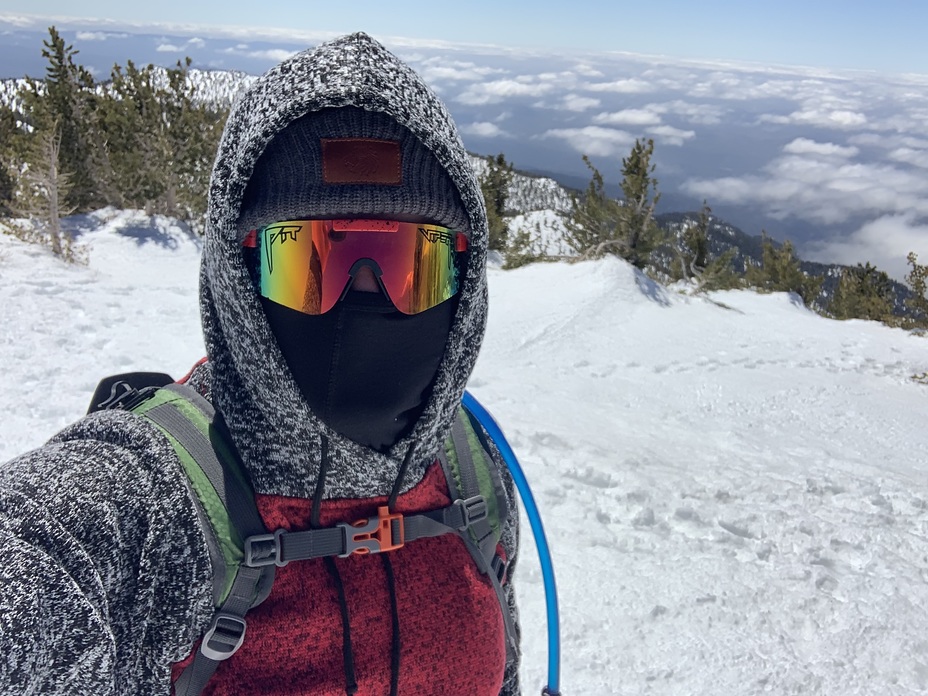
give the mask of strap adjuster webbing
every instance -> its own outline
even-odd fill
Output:
[[[271,534],[252,535],[244,540],[244,565],[255,568],[273,565],[283,567],[294,561],[336,556],[345,558],[353,554],[379,553],[398,549],[405,545],[406,536],[404,516],[399,513],[390,513],[386,506],[380,506],[377,516],[359,520],[352,524],[340,523],[333,527],[293,532],[281,529]]]

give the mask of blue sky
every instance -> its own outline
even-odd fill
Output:
[[[107,0],[0,0],[0,12],[89,18],[146,23],[158,22],[286,28],[310,32],[346,32],[363,29],[375,36],[394,36],[545,49],[584,49],[665,55],[680,58],[735,60],[894,72],[928,73],[928,52],[925,48],[924,28],[928,26],[928,3],[918,0],[785,0],[776,2],[748,0],[659,0],[627,2],[623,0],[587,2],[540,0],[509,2],[502,0],[471,0],[455,3],[418,0],[387,2],[380,0],[286,0],[274,2],[227,2],[175,0],[141,3]]]

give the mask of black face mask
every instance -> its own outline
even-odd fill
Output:
[[[322,315],[307,315],[260,297],[269,323],[287,363],[309,406],[330,427],[356,442],[384,451],[410,432],[424,409],[443,354],[457,305],[457,296],[417,315],[406,315],[396,310],[383,294],[350,291],[333,309]]]

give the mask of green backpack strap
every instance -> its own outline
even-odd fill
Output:
[[[214,570],[213,593],[217,609],[192,663],[184,670],[174,686],[176,696],[195,696],[201,693],[221,662],[236,653],[243,643],[247,626],[244,615],[268,597],[274,578],[275,565],[252,567],[244,563],[243,540],[267,532],[257,509],[253,493],[211,404],[192,388],[178,383],[155,390],[154,395],[129,409],[149,420],[162,430],[174,448],[186,473],[206,537]]]
[[[440,458],[451,498],[465,500],[480,496],[486,503],[487,515],[459,532],[481,573],[487,576],[494,588],[502,613],[506,635],[507,653],[516,650],[516,633],[508,603],[502,585],[506,570],[506,563],[497,552],[497,546],[502,534],[502,526],[510,513],[499,470],[489,453],[489,445],[483,432],[462,406],[455,417],[450,436],[445,444],[444,456]]]

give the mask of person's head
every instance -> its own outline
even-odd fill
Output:
[[[202,278],[202,309],[215,398],[247,460],[288,460],[311,471],[322,447],[348,468],[350,461],[379,462],[386,476],[411,445],[424,456],[434,456],[446,434],[475,361],[486,322],[486,216],[478,183],[447,110],[414,72],[367,35],[357,33],[288,59],[257,81],[235,106],[226,126],[213,174]]]
[[[346,105],[312,112],[293,121],[271,141],[257,162],[245,192],[238,228],[245,241],[243,250],[269,324],[291,372],[310,407],[328,426],[357,442],[385,450],[412,428],[424,408],[447,341],[466,259],[469,221],[452,182],[435,157],[410,131],[385,114]]]

